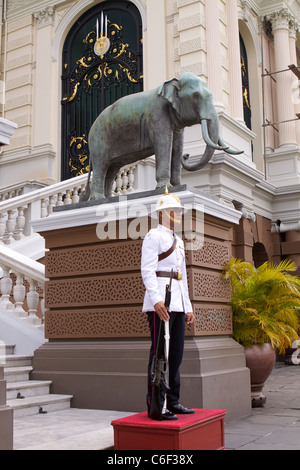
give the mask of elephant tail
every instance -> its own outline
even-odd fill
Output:
[[[90,196],[90,182],[92,167],[92,163],[90,158],[89,171],[88,175],[87,184],[85,189],[80,195],[80,202],[85,202],[89,200]]]

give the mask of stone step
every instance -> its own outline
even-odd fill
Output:
[[[23,399],[19,399],[7,400],[7,405],[14,409],[14,418],[18,418],[31,415],[40,414],[67,409],[71,406],[70,402],[73,397],[70,395],[64,395],[49,394],[41,396],[30,397]]]
[[[32,364],[32,356],[20,355],[8,354],[5,356],[0,356],[0,363],[4,364],[5,369],[6,368],[17,367],[31,366]]]
[[[25,381],[29,380],[29,375],[32,370],[33,370],[32,366],[25,366],[23,367],[5,367],[4,370],[4,378],[7,382],[8,383],[16,382]]]
[[[15,345],[11,344],[6,344],[0,340],[0,366],[5,366],[6,363],[6,359],[7,355],[13,355],[14,353],[14,351]]]
[[[66,395],[50,394],[50,386],[52,382],[47,380],[42,381],[29,379],[30,372],[33,370],[32,363],[32,356],[24,355],[15,355],[14,350],[15,346],[2,343],[2,348],[0,348],[0,364],[4,365],[4,378],[6,381],[6,393],[7,405],[14,409],[14,418],[56,411],[65,410],[71,407],[71,403],[72,396]]]
[[[28,381],[16,382],[8,383],[6,388],[7,394],[7,400],[17,399],[21,399],[36,396],[46,395],[50,393],[49,391],[52,381],[38,381],[30,380]]]

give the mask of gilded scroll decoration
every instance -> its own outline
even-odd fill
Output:
[[[83,40],[85,47],[84,55],[77,61],[76,66],[70,77],[70,85],[69,96],[63,96],[63,103],[72,101],[78,98],[78,93],[81,83],[87,93],[92,86],[101,86],[98,82],[105,78],[105,88],[112,84],[117,86],[119,82],[123,82],[127,80],[133,83],[137,83],[143,81],[143,75],[139,73],[136,66],[137,62],[136,53],[131,49],[129,44],[124,42],[122,38],[122,33],[123,27],[115,23],[111,23],[108,19],[109,50],[101,55],[95,54],[95,44],[99,44],[96,29],[89,32]]]
[[[89,170],[88,144],[87,137],[84,133],[82,136],[75,136],[73,132],[70,136],[69,151],[69,160],[68,165],[69,163],[70,171],[72,176],[79,176],[88,172]]]
[[[143,90],[143,57],[142,34],[142,22],[140,14],[135,5],[121,0],[111,0],[94,6],[85,12],[71,28],[63,45],[62,58],[62,173],[62,179],[67,179],[87,172],[89,168],[89,158],[88,137],[91,126],[101,112],[120,98]]]

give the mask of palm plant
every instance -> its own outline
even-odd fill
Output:
[[[285,350],[292,345],[293,341],[298,338],[300,302],[300,278],[289,273],[296,271],[297,267],[293,262],[286,260],[276,266],[267,262],[256,269],[251,263],[233,258],[225,265],[224,274],[225,279],[230,279],[232,294],[231,304],[233,313],[233,338],[245,347],[250,347],[255,344],[271,343],[274,349],[278,349],[280,354],[284,354]]]

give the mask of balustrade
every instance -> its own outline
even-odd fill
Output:
[[[33,325],[42,327],[44,320],[44,296],[43,296],[45,281],[45,269],[43,265],[24,256],[16,253],[7,247],[0,246],[0,266],[2,270],[2,274],[0,282],[0,308],[10,312],[20,318],[29,322]]]
[[[122,169],[119,171],[114,182],[112,190],[112,195],[124,195],[130,193],[134,191],[134,174],[135,166],[131,166]]]
[[[48,217],[53,211],[54,207],[78,203],[81,192],[85,190],[87,179],[87,174],[8,199],[3,196],[0,206],[0,270],[3,270],[0,274],[0,308],[4,309],[37,327],[43,327],[44,315],[44,300],[43,296],[45,280],[45,269],[43,265],[13,250],[9,246],[31,234],[31,220]],[[134,172],[135,166],[130,166],[119,170],[112,189],[112,196],[127,194],[134,190]]]
[[[27,193],[36,189],[39,189],[47,186],[47,184],[41,181],[35,180],[31,180],[16,184],[3,188],[0,189],[0,200],[1,202]]]
[[[52,213],[54,207],[75,203],[79,202],[79,193],[85,189],[87,174],[83,176],[66,181],[33,191],[29,193],[0,202],[0,244],[9,245],[24,238],[31,235],[30,221],[34,218],[42,218],[46,217]]]
[[[82,175],[77,177],[18,196],[0,202],[0,244],[9,245],[26,237],[31,235],[31,230],[30,221],[33,219],[48,217],[53,211],[54,207],[78,203],[80,198],[80,193],[84,191],[87,183],[87,175]],[[112,196],[123,195],[134,191],[134,172],[135,166],[133,165],[119,170],[112,189]]]

